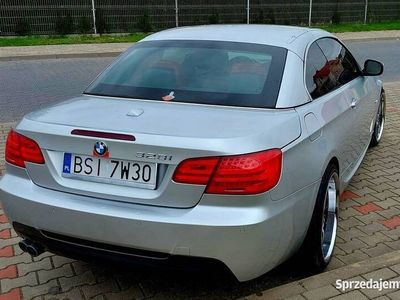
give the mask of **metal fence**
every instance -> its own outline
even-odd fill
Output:
[[[6,35],[80,33],[118,33],[148,30],[158,30],[171,27],[215,23],[262,23],[296,25],[308,25],[325,23],[376,22],[396,20],[400,20],[400,0],[394,0],[229,0],[0,0],[0,35]]]

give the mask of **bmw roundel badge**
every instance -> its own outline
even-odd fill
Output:
[[[97,155],[102,156],[103,156],[108,153],[108,149],[107,145],[103,142],[101,141],[97,141],[94,146],[94,151]]]

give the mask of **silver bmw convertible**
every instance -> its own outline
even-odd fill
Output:
[[[253,279],[270,270],[300,251],[302,259],[310,270],[322,271],[330,261],[335,243],[339,197],[359,167],[369,147],[377,145],[381,139],[385,120],[385,92],[377,76],[383,73],[383,64],[368,59],[362,67],[342,42],[325,31],[307,28],[259,25],[217,25],[174,29],[156,33],[135,44],[113,63],[78,97],[26,115],[8,135],[5,154],[7,172],[0,180],[0,198],[12,225],[22,238],[20,248],[34,256],[48,251],[72,257],[186,267],[196,262],[216,264],[227,267],[240,282]]]

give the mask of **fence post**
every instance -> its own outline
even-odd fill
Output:
[[[312,21],[312,12],[313,2],[314,1],[310,0],[309,9],[309,20],[308,24],[309,22],[309,27],[311,27]]]
[[[364,24],[367,24],[368,10],[368,0],[365,0],[365,5],[364,20]]]
[[[250,0],[247,0],[247,5],[246,9],[247,13],[247,18],[246,16],[247,20],[247,24],[250,24]]]
[[[95,36],[97,34],[96,21],[95,5],[94,0],[92,0],[92,9],[93,25],[94,32]]]
[[[175,0],[175,17],[176,27],[179,27],[179,18],[178,9],[179,11],[178,4],[178,0]]]

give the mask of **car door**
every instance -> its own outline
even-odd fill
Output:
[[[349,176],[350,166],[357,156],[353,147],[353,140],[356,134],[351,130],[355,121],[355,115],[351,108],[345,87],[339,84],[334,80],[332,72],[332,62],[328,61],[321,49],[317,41],[310,45],[306,56],[305,73],[305,80],[308,92],[313,100],[308,106],[311,113],[319,117],[319,122],[322,129],[322,134],[327,143],[333,144],[332,148],[337,149],[335,155],[339,158],[341,175],[344,179]]]
[[[370,135],[371,121],[374,117],[371,115],[373,102],[369,100],[368,84],[367,80],[363,77],[360,69],[356,61],[350,52],[338,41],[332,38],[324,38],[316,41],[323,52],[331,66],[331,79],[336,86],[345,86],[345,93],[354,116],[354,122],[349,129],[353,132],[352,141],[352,148],[354,149],[356,156],[352,163],[352,167],[356,167],[359,160],[364,153],[370,142]]]

